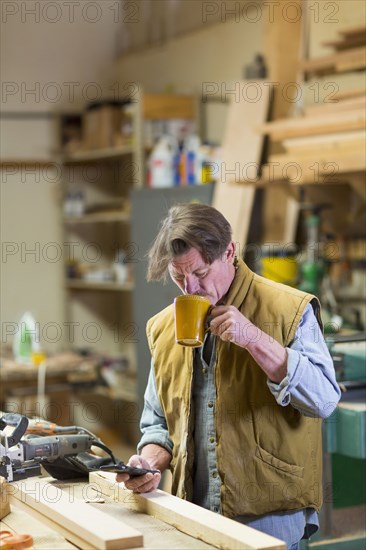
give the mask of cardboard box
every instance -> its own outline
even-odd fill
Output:
[[[110,105],[109,104],[92,107],[86,111],[83,117],[83,141],[84,149],[89,150],[113,147],[115,144],[115,135],[121,132],[121,126],[123,113],[121,105]]]

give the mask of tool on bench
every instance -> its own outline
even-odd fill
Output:
[[[127,473],[131,476],[142,475],[148,471],[141,469],[130,467],[115,458],[111,450],[98,438],[86,429],[76,426],[62,427],[45,421],[39,422],[33,421],[22,415],[10,413],[3,415],[0,419],[0,475],[10,482],[41,474],[41,464],[49,474],[59,480],[87,477],[89,472],[109,468],[113,471],[114,467],[119,472]],[[91,452],[92,447],[98,447],[107,453],[108,457],[99,457]],[[9,436],[5,432],[6,426],[14,426],[13,432]],[[57,435],[36,435],[37,433],[46,434],[52,433]]]
[[[112,472],[120,474],[127,473],[130,477],[134,477],[143,475],[147,473],[160,473],[160,470],[154,469],[149,469],[129,466],[121,462],[117,464],[105,465],[100,467],[100,471]]]
[[[5,530],[0,532],[0,550],[22,550],[26,548],[29,548],[33,546],[33,539],[31,535],[25,534],[15,534]]]

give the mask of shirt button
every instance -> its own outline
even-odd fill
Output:
[[[203,374],[207,374],[207,368],[203,368],[202,371]]]
[[[214,443],[215,442],[215,438],[214,437],[210,437],[209,440],[210,443]]]
[[[218,474],[215,470],[212,475],[214,477],[212,478],[217,478]]]
[[[212,404],[214,403],[210,401],[209,403],[208,401],[208,407],[211,408],[212,408],[214,404]]]

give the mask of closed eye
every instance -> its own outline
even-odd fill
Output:
[[[201,279],[207,276],[209,271],[210,270],[204,270],[206,271],[195,272],[194,274],[197,278]]]

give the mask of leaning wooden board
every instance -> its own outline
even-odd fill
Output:
[[[202,540],[219,548],[230,550],[285,550],[285,544],[281,541],[237,522],[219,515],[186,501],[159,490],[150,493],[136,494],[126,489],[123,484],[115,483],[115,474],[103,473],[90,473],[90,482],[99,492],[112,498],[130,509],[136,510],[155,517],[198,539]]]
[[[69,540],[84,549],[113,550],[119,550],[133,548],[141,548],[143,544],[143,537],[139,532],[123,522],[110,517],[106,514],[94,508],[84,500],[78,498],[71,492],[67,494],[54,484],[52,478],[31,478],[12,483],[9,489],[10,502],[32,514],[60,532]]]
[[[229,107],[228,116],[222,148],[220,180],[216,181],[212,205],[222,213],[231,224],[233,231],[233,239],[237,248],[237,255],[241,257],[246,244],[255,193],[255,186],[233,185],[247,179],[254,183],[258,174],[261,158],[264,138],[257,131],[257,127],[267,120],[272,92],[272,83],[263,81],[241,81],[237,83],[239,94]]]

